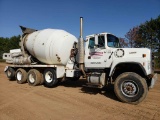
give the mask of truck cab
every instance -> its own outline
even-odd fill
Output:
[[[109,75],[111,76],[115,71],[117,67],[123,69],[120,71],[124,71],[124,70],[134,72],[136,71],[137,73],[144,77],[145,76],[149,76],[154,73],[154,60],[151,50],[147,48],[122,48],[120,44],[119,40],[115,35],[108,33],[99,33],[101,34],[96,34],[90,35],[86,37],[85,52],[85,66],[86,70],[100,69],[104,70],[105,69],[109,69]]]
[[[96,34],[90,35],[86,37],[85,54],[85,67],[87,70],[96,69],[109,69],[110,71],[109,75],[111,76],[114,71],[112,70],[116,70],[117,66],[122,68],[121,72],[122,71],[126,70],[127,71],[135,71],[142,76],[149,76],[154,73],[154,59],[151,50],[147,48],[122,48],[120,45],[119,39],[115,36],[113,34],[107,33],[99,33],[101,34]],[[123,69],[122,67],[123,65]]]
[[[115,36],[109,33],[99,33],[101,34],[90,35],[86,37],[87,43],[86,41],[85,52],[85,67],[88,69],[99,69],[110,68],[113,60],[112,53],[113,55],[113,49],[116,48],[120,48],[120,46],[119,39]]]
[[[147,48],[121,48],[120,43],[118,38],[112,34],[108,33],[99,33],[101,34],[96,34],[90,35],[86,37],[85,52],[85,63],[84,63],[86,71],[88,74],[87,80],[88,82],[88,86],[93,87],[97,87],[101,88],[105,86],[109,83],[114,83],[114,90],[116,95],[121,101],[126,102],[130,102],[134,104],[136,104],[143,100],[148,92],[147,89],[153,87],[156,79],[157,79],[157,75],[154,75],[154,64],[151,50]]]

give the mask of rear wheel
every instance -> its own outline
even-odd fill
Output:
[[[27,80],[29,85],[35,86],[40,84],[43,78],[41,73],[37,70],[36,69],[32,69],[28,72],[28,76]]]
[[[15,80],[15,73],[16,73],[14,69],[10,67],[8,67],[8,68],[5,72],[10,81]]]
[[[147,85],[146,80],[137,74],[132,72],[128,72],[124,73],[118,76],[119,77],[115,80],[114,89],[116,96],[123,102],[129,103],[132,104],[137,104],[144,100],[148,92],[148,88]]]
[[[26,70],[25,70],[21,68],[19,68],[16,72],[16,77],[17,83],[22,84],[26,82],[27,80],[27,74]]]
[[[55,87],[57,85],[58,81],[58,79],[56,77],[56,71],[55,70],[51,68],[47,68],[44,72],[44,76],[43,74],[44,78],[44,85],[47,87]]]

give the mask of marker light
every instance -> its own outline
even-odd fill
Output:
[[[143,59],[145,56],[146,58],[146,54],[142,54]]]

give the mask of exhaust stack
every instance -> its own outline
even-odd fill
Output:
[[[82,72],[85,78],[86,76],[86,74],[84,70],[84,45],[83,32],[83,17],[80,17],[80,31],[79,44],[78,49],[79,47],[79,62],[78,60],[79,64],[79,67]]]
[[[80,31],[79,44],[79,48],[78,46],[79,50],[79,64],[83,64],[84,62],[84,45],[83,32],[83,17],[80,17]]]

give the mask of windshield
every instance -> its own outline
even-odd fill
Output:
[[[107,34],[107,43],[108,47],[120,48],[119,39],[116,37],[110,34]]]

